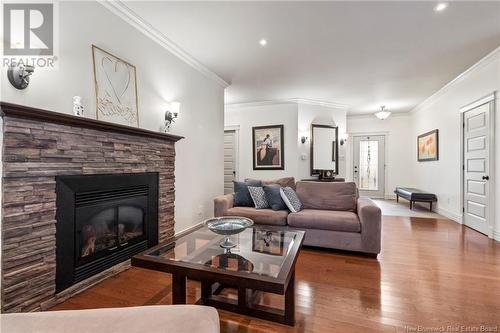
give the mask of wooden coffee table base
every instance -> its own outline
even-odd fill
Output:
[[[201,225],[186,234],[180,235],[134,256],[131,261],[133,266],[159,271],[172,274],[172,304],[186,304],[186,291],[187,279],[201,281],[201,297],[196,304],[208,305],[225,310],[293,326],[295,321],[295,266],[305,235],[305,231],[269,226],[253,226],[246,229],[238,235],[238,243],[240,254],[232,254],[220,247],[221,237]],[[261,293],[272,293],[284,296],[284,308],[280,309],[259,304]],[[255,247],[257,243],[264,246],[264,240],[259,238],[262,233],[273,235],[274,239],[266,249]],[[238,293],[237,299],[225,298],[221,292],[225,287],[237,289]],[[256,252],[260,255],[249,255],[247,259],[242,255]]]
[[[235,287],[238,291],[238,300],[229,299],[218,295],[226,287],[232,287],[234,286],[223,285],[217,282],[213,282],[201,281],[201,297],[195,304],[212,306],[220,309],[271,321],[277,322],[288,325],[294,326],[295,322],[295,277],[293,272],[284,295],[285,301],[285,309],[278,309],[260,305],[255,302],[259,300],[262,291]],[[172,299],[172,304],[186,304],[186,276],[177,274],[173,274]]]

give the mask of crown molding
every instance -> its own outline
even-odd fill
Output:
[[[213,72],[177,45],[157,29],[127,6],[123,1],[117,0],[98,0],[97,2],[128,23],[141,32],[175,56],[210,79],[214,81],[224,88],[227,88],[230,84]]]
[[[289,100],[298,104],[314,105],[340,109],[349,109],[351,105],[331,101],[327,101],[311,99],[303,98],[294,98]]]
[[[433,94],[413,108],[409,113],[414,114],[426,107],[432,104],[455,85],[464,80],[474,73],[476,71],[496,60],[496,58],[500,56],[500,47],[498,47],[492,51],[462,73],[452,80],[445,85]]]
[[[233,103],[225,104],[225,109],[235,109],[242,108],[255,107],[272,105],[285,104],[294,104],[296,103],[289,100],[265,100],[263,101],[246,102],[240,103]]]
[[[327,101],[318,100],[302,98],[292,98],[288,99],[282,99],[270,100],[247,102],[239,103],[235,103],[225,104],[225,109],[232,109],[254,107],[265,106],[269,105],[288,104],[300,104],[322,106],[331,108],[342,109],[348,109],[350,106],[346,104],[339,103]]]

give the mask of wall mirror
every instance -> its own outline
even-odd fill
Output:
[[[333,170],[334,174],[338,174],[338,127],[326,125],[311,124],[311,142],[310,149],[311,175],[318,175],[321,170]]]

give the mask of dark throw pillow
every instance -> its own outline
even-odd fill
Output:
[[[234,187],[234,200],[233,205],[236,207],[240,206],[249,207],[253,207],[254,203],[247,186],[255,186],[259,187],[262,186],[262,182],[258,180],[250,180],[246,182],[237,181],[233,181]]]
[[[274,185],[269,185],[263,186],[264,192],[265,192],[267,201],[269,205],[272,209],[276,211],[279,210],[284,210],[288,209],[282,198],[280,192],[281,186],[276,184],[272,184]]]

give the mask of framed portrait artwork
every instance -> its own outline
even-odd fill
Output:
[[[284,125],[273,125],[271,126],[261,126],[252,128],[253,158],[253,170],[284,170]]]
[[[95,88],[96,92],[96,113],[97,119],[101,120],[129,126],[138,127],[139,123],[138,116],[138,102],[137,93],[136,70],[135,66],[104,50],[92,44],[92,49],[94,69]]]
[[[439,159],[439,133],[437,128],[435,130],[419,135],[417,139],[417,157],[418,161],[435,161]]]

